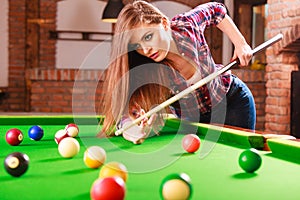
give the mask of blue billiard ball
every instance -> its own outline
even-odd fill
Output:
[[[44,133],[43,129],[39,126],[35,125],[36,126],[32,126],[28,131],[28,134],[31,139],[37,141],[41,139],[43,137]]]

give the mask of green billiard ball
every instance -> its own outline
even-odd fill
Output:
[[[170,174],[163,179],[160,186],[160,194],[163,200],[164,199],[180,199],[185,200],[190,199],[190,198],[192,194],[192,189],[191,180],[189,176],[187,174],[183,173],[178,174],[174,173],[175,174]]]
[[[252,173],[259,169],[261,165],[262,161],[261,157],[258,153],[257,150],[253,149],[249,149],[242,152],[239,157],[239,164],[242,169],[246,172],[248,173]]]

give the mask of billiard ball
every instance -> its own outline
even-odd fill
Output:
[[[30,138],[31,139],[37,141],[38,141],[43,137],[44,133],[43,129],[39,126],[36,125],[31,127],[30,128],[28,131],[28,135]]]
[[[80,146],[78,141],[74,138],[70,137],[67,137],[60,141],[60,143],[58,145],[58,150],[60,155],[65,158],[71,158],[75,156],[79,153],[80,149]]]
[[[23,140],[23,134],[20,130],[16,128],[11,128],[13,129],[9,129],[6,133],[6,139],[7,143],[13,146],[16,146],[20,144]]]
[[[182,140],[182,146],[185,151],[189,153],[193,153],[197,151],[199,149],[200,145],[201,141],[200,143],[200,138],[195,134],[188,134],[184,136]]]
[[[10,154],[5,158],[4,163],[5,170],[11,175],[15,177],[19,177],[24,174],[27,170],[29,165],[29,158],[26,154],[18,152],[15,152]]]
[[[128,173],[127,169],[125,165],[119,162],[112,161],[102,166],[99,173],[99,177],[102,178],[108,177],[117,176],[121,178],[126,182],[128,177]]]
[[[101,167],[99,166],[103,165],[106,159],[106,152],[102,147],[98,146],[90,146],[92,147],[88,147],[84,153],[84,159],[83,157],[84,162],[87,167],[95,169]]]
[[[185,173],[173,173],[175,174],[170,174],[163,179],[160,186],[160,194],[163,200],[164,199],[173,200],[177,199],[184,200],[190,199],[192,195],[192,189],[191,180],[189,176]]]
[[[62,129],[58,130],[55,134],[55,138],[54,139],[57,144],[59,144],[61,140],[67,137],[69,137],[69,135],[68,135],[66,130],[65,129]]]
[[[261,165],[262,161],[261,157],[256,149],[250,148],[252,149],[248,149],[242,152],[239,157],[239,164],[242,169],[246,172],[248,173],[252,173],[259,169]]]
[[[91,188],[90,192],[90,196],[92,200],[102,200],[106,199],[117,200],[121,200],[125,199],[126,189],[125,187],[125,183],[123,179],[119,177],[107,177],[105,178],[99,178],[94,181]]]
[[[77,125],[73,123],[69,123],[71,124],[66,125],[65,130],[66,130],[68,135],[71,137],[76,137],[78,135],[79,131],[79,129]]]

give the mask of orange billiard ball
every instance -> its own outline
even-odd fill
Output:
[[[90,168],[94,168],[94,169],[98,168],[105,163],[106,157],[106,152],[102,147],[98,146],[89,146],[84,153],[84,157],[83,159],[86,166]]]
[[[101,178],[112,177],[116,176],[122,178],[126,183],[128,176],[128,172],[126,166],[123,164],[118,162],[112,161],[102,166],[99,173],[99,177]]]
[[[188,134],[184,136],[182,140],[182,146],[185,151],[189,153],[193,153],[197,151],[199,149],[200,145],[201,142],[199,137],[195,134]]]

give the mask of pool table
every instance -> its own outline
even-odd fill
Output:
[[[267,139],[261,134],[248,131],[206,124],[182,122],[178,119],[168,118],[159,136],[153,135],[142,144],[136,145],[125,140],[120,136],[108,138],[99,138],[95,136],[101,128],[98,124],[100,117],[95,116],[49,115],[1,115],[0,120],[0,163],[0,200],[26,199],[35,200],[33,199],[54,200],[66,199],[79,200],[90,199],[90,190],[93,182],[98,178],[100,169],[90,169],[84,165],[83,156],[85,149],[90,146],[97,145],[105,149],[107,156],[106,162],[115,161],[123,163],[128,169],[128,179],[126,183],[126,193],[125,200],[160,199],[159,188],[164,177],[172,173],[187,173],[190,177],[193,190],[191,199],[231,199],[254,200],[265,199],[300,199],[300,150],[299,142],[291,140],[273,139]],[[79,127],[79,134],[76,139],[80,142],[80,153],[72,158],[64,158],[59,155],[57,145],[54,140],[54,136],[57,130],[64,128],[69,123],[76,123]],[[29,167],[26,173],[20,177],[13,177],[6,173],[3,163],[5,158],[8,154],[16,151],[26,153],[30,159]],[[238,158],[242,151],[251,148],[257,148],[262,158],[262,165],[255,173],[246,173],[239,167]],[[181,140],[185,133],[198,133],[201,140],[201,148],[194,153],[186,153],[181,146]],[[24,133],[24,139],[19,146],[11,146],[5,142],[5,132],[11,128],[18,128]],[[27,132],[32,125],[40,125],[44,131],[44,137],[39,141],[34,141],[29,139]],[[264,150],[267,144],[269,150]]]

